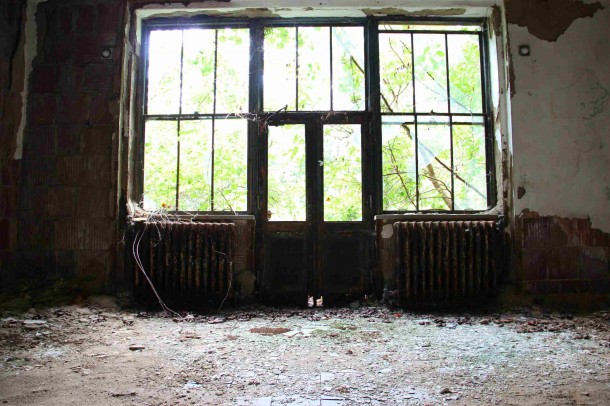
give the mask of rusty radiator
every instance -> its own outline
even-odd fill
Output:
[[[235,236],[235,225],[228,223],[166,222],[159,223],[147,222],[140,226],[133,239],[134,275],[134,286],[137,297],[142,300],[154,300],[153,293],[147,278],[151,281],[160,296],[165,300],[182,305],[199,305],[203,306],[220,302],[228,295],[232,281],[231,266],[234,254]]]
[[[410,221],[394,223],[396,262],[396,281],[401,302],[405,305],[455,303],[467,303],[474,300],[489,299],[496,294],[500,276],[502,258],[501,225],[494,221]]]

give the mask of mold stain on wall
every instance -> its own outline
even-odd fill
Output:
[[[465,14],[467,10],[463,8],[435,9],[426,9],[415,11],[408,11],[403,9],[397,8],[383,8],[379,9],[365,8],[361,10],[367,15],[389,15],[412,16],[457,16]]]

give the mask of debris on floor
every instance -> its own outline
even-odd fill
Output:
[[[179,317],[144,311],[122,311],[107,298],[87,301],[84,305],[30,310],[22,314],[0,319],[0,403],[40,405],[57,404],[226,405],[338,405],[435,404],[468,405],[508,404],[519,405],[610,405],[610,312],[581,315],[546,313],[536,308],[524,308],[502,313],[480,315],[411,313],[366,305],[337,309],[285,309],[255,307],[209,315],[185,314]]]

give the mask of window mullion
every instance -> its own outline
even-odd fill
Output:
[[[250,27],[250,49],[249,106],[248,117],[256,117],[263,109],[263,79],[264,57],[264,29],[260,24],[256,23]],[[247,207],[248,213],[260,216],[260,202],[262,192],[258,185],[259,179],[258,169],[262,163],[258,152],[260,147],[259,128],[257,120],[248,120],[248,158],[247,162],[248,184],[248,200]]]
[[[369,213],[374,214],[382,213],[383,207],[383,189],[382,182],[376,182],[377,178],[381,180],[383,175],[382,148],[381,114],[380,105],[379,38],[376,22],[373,17],[369,17],[364,28],[364,43],[365,47],[364,54],[365,60],[364,67],[365,73],[364,77],[365,85],[365,108],[370,114],[371,121],[369,122],[370,152],[364,149],[365,153],[368,153],[370,163],[369,167],[363,167],[363,177],[364,197],[369,201]]]

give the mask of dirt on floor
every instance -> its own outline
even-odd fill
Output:
[[[379,307],[364,306],[344,309],[278,309],[257,307],[206,315],[171,316],[133,310],[120,310],[112,299],[98,296],[85,304],[30,311],[15,317],[4,317],[0,323],[0,404],[17,405],[221,405],[437,405],[610,405],[610,312],[599,312],[587,315],[547,314],[533,308],[523,308],[509,312],[476,316],[411,313]]]

